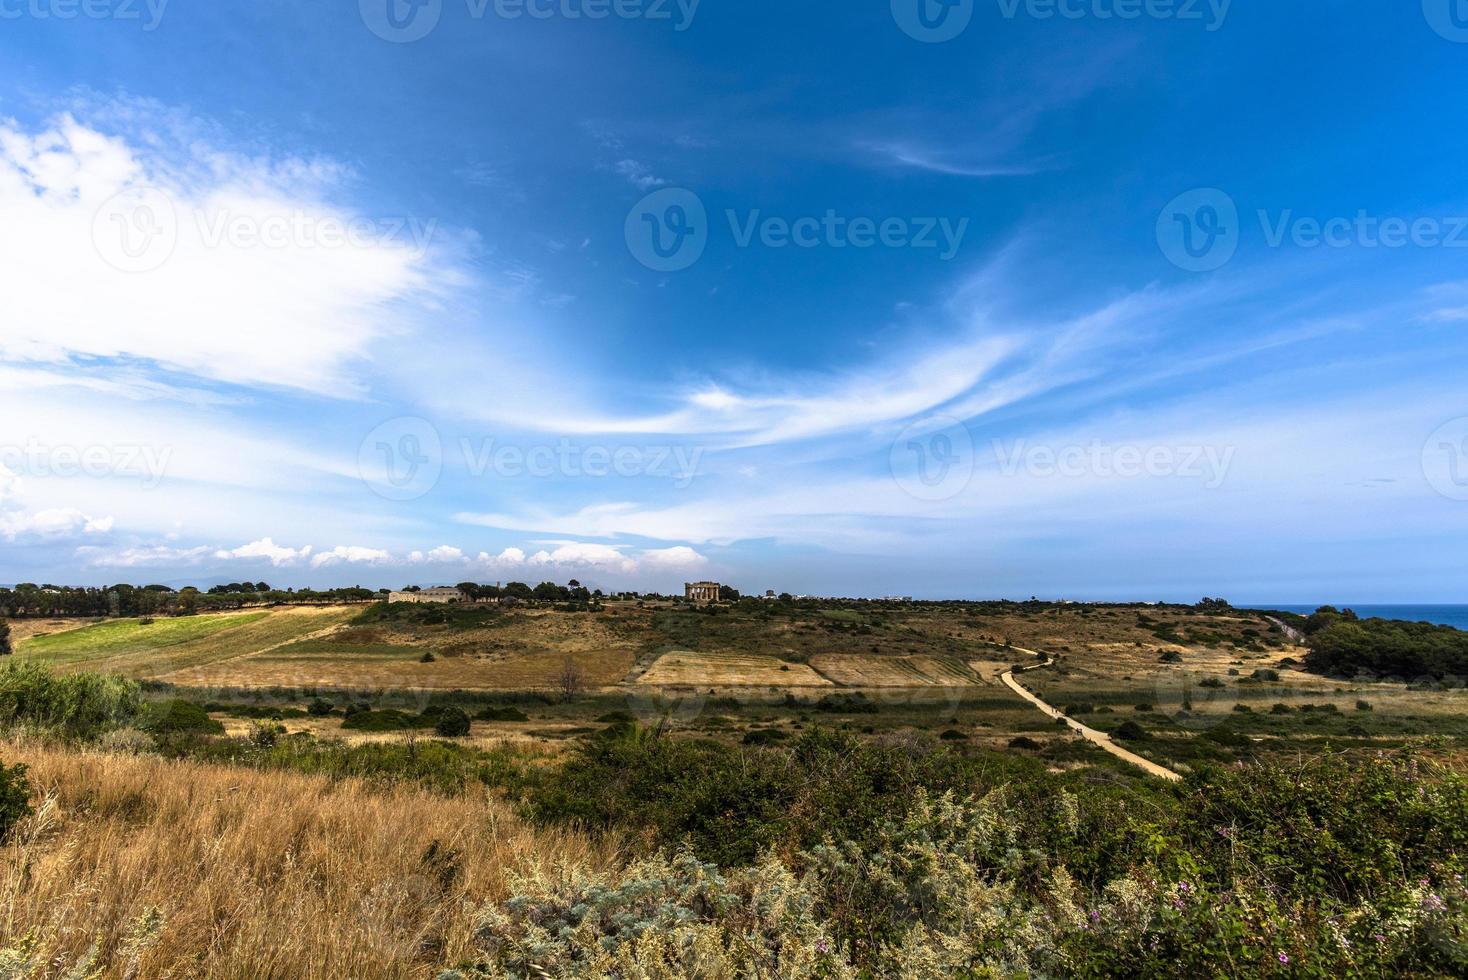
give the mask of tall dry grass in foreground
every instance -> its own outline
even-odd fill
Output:
[[[579,835],[527,827],[487,794],[445,799],[420,790],[133,756],[0,742],[0,759],[29,765],[37,811],[0,852],[0,950],[34,946],[44,976],[60,976],[89,958],[108,977],[431,977],[434,968],[469,956],[476,904],[505,898],[513,874],[569,864],[605,867],[615,859],[611,843],[596,844]]]

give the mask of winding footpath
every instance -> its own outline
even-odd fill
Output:
[[[1058,709],[1050,705],[1018,683],[1014,677],[1015,670],[1011,668],[1000,675],[1000,679],[1004,685],[1050,717],[1062,721],[1073,731],[1115,757],[1139,768],[1154,776],[1171,781],[1180,781],[1183,777],[1174,771],[1134,753],[1120,746],[1107,734],[1084,725],[1067,716]],[[1044,662],[1027,667],[1018,668],[1020,673],[1048,666],[1053,662],[1048,655],[1015,647],[1016,652],[1044,658]]]
[[[1276,626],[1295,644],[1303,646],[1306,640],[1304,633],[1288,625],[1281,620],[1274,617],[1266,617],[1267,620]]]

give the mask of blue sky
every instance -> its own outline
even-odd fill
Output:
[[[16,0],[0,3],[0,421],[0,581],[235,581],[321,586],[576,578],[608,588],[676,588],[692,577],[813,594],[1273,600],[1464,601],[1468,534],[1468,195],[1463,184],[1468,13],[1443,2],[1303,5],[1107,0],[907,0],[840,4],[539,0],[447,0],[338,3]]]

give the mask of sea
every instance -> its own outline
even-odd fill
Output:
[[[1378,618],[1419,622],[1426,622],[1453,627],[1462,630],[1468,630],[1468,605],[1449,604],[1357,604],[1346,602],[1330,602],[1338,608],[1350,608],[1363,618]],[[1254,608],[1269,608],[1308,615],[1326,602],[1308,605],[1286,604],[1267,606],[1259,605]]]

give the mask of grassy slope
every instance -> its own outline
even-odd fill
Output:
[[[190,673],[206,666],[270,650],[316,632],[338,626],[355,614],[351,607],[297,607],[255,612],[215,614],[158,620],[146,625],[135,619],[106,622],[63,633],[28,639],[20,647],[18,653],[66,669],[86,669],[140,678],[160,678],[183,683],[195,682]]]
[[[21,643],[18,653],[52,664],[64,664],[132,655],[156,653],[168,647],[196,640],[266,618],[270,613],[262,612],[158,619],[146,625],[139,619],[114,620],[64,632],[29,638]]]
[[[148,757],[79,752],[0,744],[6,763],[27,763],[34,785],[54,787],[54,799],[21,827],[16,844],[0,851],[0,888],[8,898],[0,950],[28,933],[37,940],[36,959],[52,965],[43,975],[61,975],[97,949],[105,976],[193,976],[338,978],[432,976],[433,968],[468,955],[476,905],[507,897],[508,879],[538,864],[606,866],[614,858],[614,839],[594,845],[575,833],[527,828],[504,806],[478,793],[447,799],[418,789],[370,787],[359,781],[259,772]],[[150,910],[157,910],[156,928],[146,928]]]

